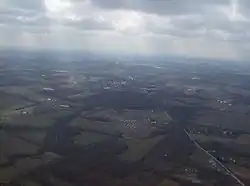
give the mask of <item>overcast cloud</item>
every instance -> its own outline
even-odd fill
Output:
[[[68,49],[80,49],[92,51],[99,51],[150,54],[148,53],[179,55],[198,57],[227,59],[240,60],[247,60],[250,56],[250,0],[0,0],[0,47],[29,47],[39,49],[45,48]]]

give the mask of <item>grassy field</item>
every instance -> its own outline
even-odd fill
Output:
[[[106,109],[108,110],[104,110],[98,111],[92,114],[87,115],[87,117],[91,118],[95,119],[93,118],[101,119],[101,118],[111,121],[121,121],[123,118],[118,112],[112,109]]]
[[[72,127],[75,127],[83,130],[90,131],[97,131],[113,135],[117,135],[119,134],[119,130],[117,130],[117,125],[120,125],[116,122],[104,122],[88,120],[81,117],[78,117],[70,123],[71,128]]]
[[[19,160],[12,166],[4,168],[0,168],[0,182],[4,182],[8,183],[9,181],[14,179],[17,176],[19,176],[24,174],[31,170],[32,170],[42,165],[43,163],[42,161],[38,159],[25,158],[20,160]]]
[[[12,135],[8,133],[2,131],[1,134],[0,139],[1,137],[1,150],[4,156],[4,157],[8,158],[14,155],[31,155],[36,154],[37,151],[39,147],[26,141]]]
[[[49,114],[45,114],[36,116],[32,115],[20,115],[19,114],[15,115],[7,116],[3,121],[6,127],[16,127],[23,128],[21,127],[34,128],[44,128],[51,127],[55,122],[55,121]]]
[[[217,142],[227,144],[225,143],[230,143],[234,142],[234,139],[222,137],[220,137],[209,135],[211,136],[201,134],[197,135],[199,134],[192,134],[191,136],[193,137],[191,138],[202,143],[203,142]]]
[[[36,144],[41,145],[43,141],[46,136],[46,131],[44,130],[16,130],[18,131],[13,131],[12,133],[13,135],[22,139],[24,139],[31,142]]]
[[[11,95],[5,94],[7,93],[0,92],[1,99],[0,100],[0,113],[3,113],[5,111],[13,110],[17,108],[31,104],[31,102],[26,101],[21,99],[21,98]]]
[[[51,127],[56,123],[59,119],[64,118],[72,114],[73,112],[73,108],[61,108],[60,106],[56,105],[56,106],[49,104],[44,103],[42,104],[38,104],[38,105],[25,108],[19,110],[5,111],[1,116],[1,121],[3,124],[5,128],[16,128],[14,129],[22,128],[26,128],[43,129]]]
[[[150,139],[141,140],[135,139],[127,139],[126,138],[125,143],[128,147],[128,149],[122,154],[117,157],[122,160],[134,162],[139,160],[145,156],[156,144],[164,138],[163,134],[162,136],[158,136],[154,138]]]
[[[193,124],[194,123],[198,125],[203,125],[220,126],[218,127],[239,131],[250,132],[250,126],[247,121],[250,119],[250,114],[248,114],[249,106],[243,105],[232,105],[231,107],[227,108],[228,106],[222,108],[218,110],[211,110],[204,112],[197,113],[197,114],[194,118]]]
[[[200,165],[208,167],[211,167],[211,163],[210,165],[209,161],[211,158],[204,152],[200,149],[196,148],[194,152],[193,152],[191,156],[190,154],[190,159],[194,162]]]
[[[73,139],[75,144],[81,145],[83,146],[93,144],[99,143],[109,138],[107,135],[103,135],[94,133],[86,132],[81,132],[81,134],[74,137]]]
[[[2,88],[0,88],[0,91],[4,92],[8,94],[16,95],[26,97],[29,99],[36,101],[43,101],[41,100],[45,99],[45,95],[44,97],[40,92],[43,87],[41,86],[43,85],[36,86],[32,85],[34,86],[6,86]]]

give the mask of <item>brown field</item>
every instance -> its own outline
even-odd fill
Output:
[[[164,179],[158,186],[179,186],[180,184],[172,180],[168,179]]]
[[[227,164],[226,166],[231,170],[238,176],[245,179],[249,179],[250,181],[250,169],[246,168],[242,166],[239,166],[235,164]]]
[[[42,184],[40,184],[40,183],[29,180],[23,180],[22,183],[23,186],[42,186]]]
[[[244,135],[240,135],[236,140],[236,144],[237,143],[245,145],[250,145],[250,135],[248,134],[242,134]]]

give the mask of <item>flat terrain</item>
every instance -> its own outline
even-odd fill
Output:
[[[101,56],[97,59],[86,55],[64,62],[60,61],[54,56],[47,56],[41,59],[34,53],[25,52],[21,56],[19,52],[8,55],[1,54],[1,60],[0,89],[0,184],[14,186],[78,186],[82,185],[95,186],[109,185],[118,186],[182,186],[197,185],[212,186],[225,185],[230,186],[241,185],[250,185],[250,118],[249,109],[250,97],[249,78],[250,74],[244,66],[236,68],[230,62],[227,66],[213,62],[200,62],[194,63],[178,62],[162,59],[158,61],[153,58],[133,60],[126,62],[120,62],[118,58],[111,60]]]

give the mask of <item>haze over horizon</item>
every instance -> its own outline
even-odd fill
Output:
[[[96,52],[123,53],[154,54],[167,54],[171,55],[215,59],[247,60],[250,55],[250,47],[249,43],[250,33],[250,1],[244,0],[21,0],[0,0],[0,44],[1,48],[24,48],[45,49],[86,50]]]

